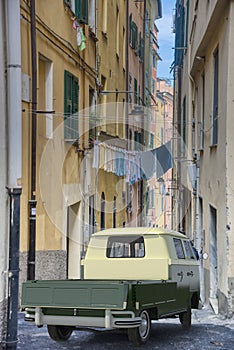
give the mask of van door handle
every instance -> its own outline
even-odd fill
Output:
[[[187,276],[191,276],[191,278],[194,274],[192,270],[191,272],[187,272]]]
[[[177,275],[181,277],[180,282],[183,280],[183,271],[181,271],[181,272],[177,274]]]

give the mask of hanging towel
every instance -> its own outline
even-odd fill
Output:
[[[156,161],[156,177],[158,178],[164,175],[169,169],[173,167],[172,155],[171,148],[171,141],[168,141],[167,143],[159,147],[154,150],[153,151]]]
[[[94,144],[93,162],[92,167],[96,169],[100,168],[99,167],[99,150],[100,152],[99,142],[97,141],[95,141]]]

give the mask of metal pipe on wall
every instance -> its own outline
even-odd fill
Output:
[[[30,281],[35,279],[35,261],[36,239],[36,181],[36,153],[37,131],[37,112],[36,114],[37,106],[37,63],[36,40],[36,30],[35,7],[35,0],[31,0],[30,7],[31,33],[31,45],[32,67],[32,109],[31,132],[31,198],[29,201],[29,225],[30,229],[29,236],[29,242],[28,265],[28,272],[27,277]]]
[[[6,143],[7,151],[7,181],[6,186],[8,190],[9,200],[9,246],[8,283],[7,324],[6,337],[6,349],[16,349],[17,347],[18,296],[19,282],[19,251],[20,229],[20,204],[22,168],[22,127],[21,104],[21,49],[20,26],[20,0],[7,0],[5,4],[6,45],[7,53],[6,65],[7,103],[6,113],[7,117],[7,129],[8,139]]]
[[[1,0],[0,3],[0,74],[0,119],[1,123],[0,134],[0,150],[1,148],[0,157],[1,170],[0,183],[0,223],[1,221],[0,232],[1,241],[0,250],[0,345],[4,340],[6,317],[6,311],[7,295],[6,297],[7,275],[6,273],[8,264],[7,260],[8,258],[8,214],[8,198],[5,189],[7,181],[7,122],[6,79],[6,74],[5,74],[7,62],[6,47],[6,30],[5,1]]]

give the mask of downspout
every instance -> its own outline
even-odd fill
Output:
[[[9,255],[8,278],[8,296],[7,319],[6,349],[17,349],[17,326],[18,304],[19,276],[19,254],[20,232],[20,198],[22,190],[21,186],[22,168],[22,126],[21,103],[21,48],[20,25],[20,0],[9,0],[5,2],[5,8],[7,47],[7,98],[8,140],[8,179],[7,187],[9,198]]]
[[[200,221],[200,205],[199,200],[200,200],[199,196],[200,188],[200,151],[197,152],[196,159],[194,154],[194,160],[196,160],[196,196],[195,201],[196,199],[195,210],[195,228],[194,239],[195,247],[199,253],[201,253],[203,249],[202,244],[202,235]],[[200,257],[200,263],[199,267],[200,277],[200,297],[202,302],[206,301],[205,300],[205,295],[204,274],[203,257]],[[194,105],[195,101],[195,97],[196,87],[195,82],[189,71],[188,73],[192,86],[193,93],[192,96],[192,102]],[[191,46],[189,46],[188,55],[189,53],[188,59],[189,57],[188,64],[188,68],[190,71],[191,63]],[[194,115],[191,117],[193,117],[195,121]]]
[[[7,299],[6,292],[7,288],[8,248],[8,197],[5,190],[7,179],[7,113],[6,72],[5,74],[7,63],[6,36],[6,12],[5,10],[6,2],[1,0],[0,5],[0,16],[1,20],[0,29],[0,77],[1,81],[0,98],[0,117],[1,121],[0,136],[0,150],[1,148],[0,157],[1,170],[0,181],[0,200],[1,204],[0,209],[0,223],[1,221],[0,232],[1,241],[0,250],[0,344],[5,341],[6,313],[6,307]]]
[[[29,224],[30,228],[29,239],[28,267],[28,274],[27,276],[29,280],[35,280],[35,261],[36,239],[36,203],[37,205],[36,196],[36,153],[37,131],[37,112],[36,114],[37,106],[37,63],[36,40],[36,30],[35,7],[35,0],[31,0],[30,7],[31,33],[31,48],[32,70],[32,104],[31,139],[31,198],[29,201]]]
[[[126,51],[125,56],[126,64],[126,91],[129,91],[129,0],[126,0]],[[129,95],[130,94],[126,93],[126,110],[125,129],[125,137],[127,141],[126,143],[127,147],[127,151],[129,148]],[[126,224],[128,227],[129,218],[127,209],[129,205],[130,198],[129,197],[129,184],[125,183],[126,189],[126,201],[125,205],[126,219]]]
[[[177,174],[178,200],[178,204],[177,225],[177,229],[180,233],[182,230],[182,221],[181,223],[182,217],[182,205],[181,203],[182,197],[181,170],[181,65],[176,68],[178,69],[177,74],[178,87],[177,106],[177,124],[178,132],[179,136],[177,140],[177,155],[178,159],[177,164]]]
[[[141,199],[140,198],[141,206],[141,226],[146,226],[146,214],[147,216],[146,209],[146,198],[143,194],[147,192],[147,183],[145,180],[141,180],[140,183],[141,189],[140,193]],[[144,56],[143,54],[142,69],[142,99],[145,107],[146,104],[145,97],[145,54],[146,56],[145,49],[145,40],[144,40],[143,48]],[[144,0],[143,6],[143,38],[145,38],[145,31],[146,11],[146,0]],[[143,145],[144,147],[145,135],[144,131],[145,127],[144,114],[142,117],[143,118],[142,125],[143,123],[142,134],[142,139]],[[147,131],[149,130],[148,119],[147,121]],[[143,110],[145,109],[143,106]]]
[[[127,0],[126,3],[126,58],[125,56],[126,62],[126,91],[129,91],[129,0]],[[129,136],[129,124],[128,126],[129,120],[128,116],[129,110],[128,106],[129,100],[129,96],[127,92],[126,95],[126,125],[125,130],[127,142],[127,148],[129,148],[128,140]]]

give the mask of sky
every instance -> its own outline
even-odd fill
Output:
[[[175,7],[175,0],[162,0],[162,18],[157,20],[156,24],[159,31],[158,34],[158,38],[159,48],[158,52],[162,60],[158,64],[158,68],[157,77],[163,78],[172,79],[173,77],[172,71],[170,74],[170,67],[174,60],[174,50],[172,49],[174,46],[174,35],[172,32],[173,19],[173,15]]]

